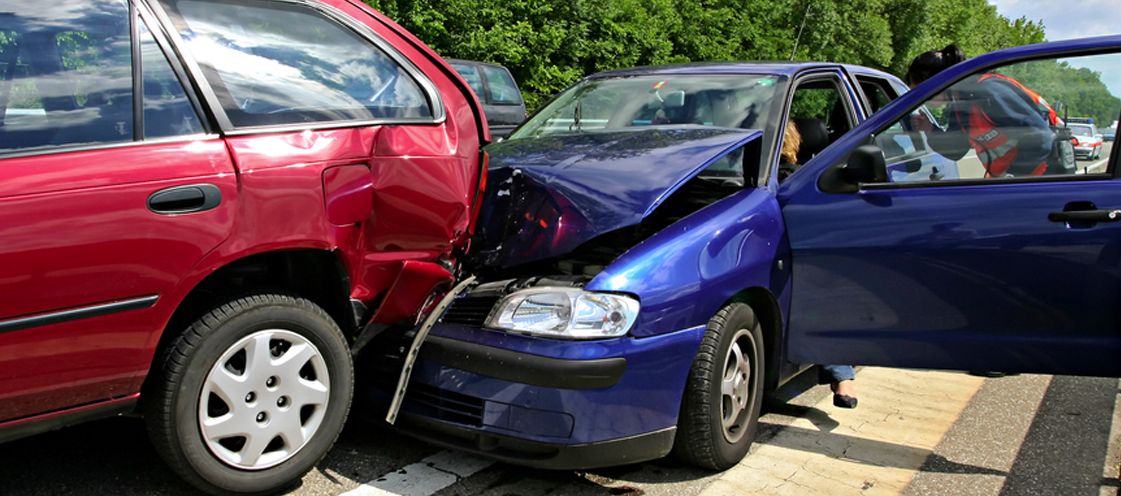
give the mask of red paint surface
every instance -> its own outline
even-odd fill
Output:
[[[394,323],[410,317],[416,315],[429,296],[439,287],[453,282],[453,275],[446,269],[438,264],[413,260],[404,262],[395,281],[386,294],[386,303],[381,306],[371,320],[377,323]]]
[[[147,146],[0,160],[0,283],[0,320],[148,295],[167,295],[175,291],[183,275],[193,270],[195,263],[230,235],[239,193],[233,165],[221,140]],[[135,388],[148,366],[147,349],[151,334],[159,328],[176,303],[163,298],[153,308],[0,334],[0,420],[123,395]],[[147,196],[166,187],[209,182],[220,187],[225,199],[220,207],[204,213],[178,216],[157,215],[146,209]]]
[[[433,261],[452,258],[466,242],[480,176],[480,136],[486,136],[474,96],[443,60],[387,19],[347,0],[324,0],[374,29],[430,77],[440,94],[448,117],[439,124],[303,131],[0,159],[0,320],[150,295],[160,296],[154,307],[0,334],[0,429],[138,393],[169,319],[192,290],[209,275],[252,254],[299,249],[321,250],[335,254],[347,270],[351,296],[371,305],[382,301],[386,316],[408,318],[427,297],[425,290],[450,276]],[[152,214],[145,205],[149,195],[170,186],[212,183],[222,190],[222,205],[207,212],[173,216]],[[413,282],[400,279],[409,274],[424,275]],[[400,288],[387,293],[398,279]]]

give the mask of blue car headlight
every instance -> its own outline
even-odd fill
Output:
[[[518,291],[507,296],[497,305],[487,322],[488,327],[512,332],[564,339],[598,339],[624,336],[632,328],[640,309],[640,302],[632,297],[620,294],[589,292],[574,288],[555,288],[543,287]]]

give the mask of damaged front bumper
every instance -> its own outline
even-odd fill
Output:
[[[682,396],[689,370],[705,329],[700,327],[644,338],[625,337],[586,341],[572,341],[514,334],[486,328],[482,323],[496,299],[467,293],[454,301],[441,323],[434,325],[420,350],[397,422],[399,428],[412,435],[435,443],[492,457],[511,463],[554,469],[584,469],[645,461],[666,456],[672,447]],[[387,394],[385,390],[370,392],[375,396]]]

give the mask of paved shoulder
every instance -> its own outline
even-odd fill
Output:
[[[858,409],[847,411],[833,409],[829,398],[764,444],[757,446],[739,466],[727,472],[702,494],[708,496],[755,494],[899,494],[918,471],[983,383],[983,379],[960,374],[867,368],[860,373],[861,404]]]

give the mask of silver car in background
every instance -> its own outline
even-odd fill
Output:
[[[1095,126],[1091,124],[1069,123],[1068,126],[1072,132],[1075,155],[1077,159],[1098,160],[1101,156],[1104,139]]]

